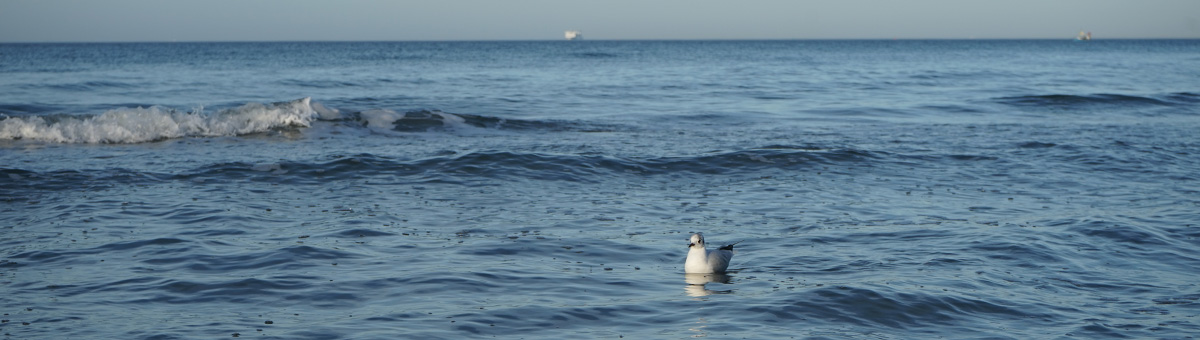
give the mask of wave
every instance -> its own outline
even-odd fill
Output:
[[[1026,107],[1054,107],[1059,108],[1077,106],[1106,105],[1131,106],[1175,106],[1196,103],[1198,96],[1188,93],[1173,93],[1159,98],[1119,94],[1068,95],[1064,94],[1036,95],[1005,97],[995,98],[997,102],[1008,105]]]
[[[504,130],[576,131],[583,132],[610,131],[618,127],[611,125],[581,122],[550,120],[526,120],[428,110],[418,110],[401,113],[386,109],[374,109],[357,112],[343,112],[306,98],[269,104],[252,103],[207,114],[202,107],[189,112],[156,106],[113,109],[95,116],[63,115],[36,115],[36,112],[48,112],[51,108],[32,105],[0,105],[0,109],[14,115],[0,114],[0,140],[29,140],[62,143],[118,144],[151,142],[184,137],[222,137],[246,135],[296,127],[308,128],[316,121],[339,122],[372,130],[399,133],[466,131],[475,129]]]
[[[293,127],[306,127],[324,114],[315,110],[310,98],[303,98],[294,101],[269,104],[251,103],[234,108],[226,109],[210,114],[198,109],[193,112],[184,112],[159,106],[115,109],[91,117],[69,116],[46,116],[4,117],[0,122],[0,140],[33,140],[64,143],[138,143],[185,137],[204,137],[233,136],[265,132],[274,129]]]
[[[105,89],[128,89],[137,87],[138,85],[125,82],[113,81],[87,81],[85,82],[54,84],[42,84],[25,86],[26,88],[39,89],[46,89],[73,92],[87,92]]]
[[[613,53],[597,52],[579,52],[577,53],[572,53],[571,55],[578,58],[585,59],[610,59],[623,57],[621,55]]]
[[[301,172],[327,176],[347,171],[360,175],[369,175],[381,172],[393,175],[404,175],[457,182],[468,178],[528,179],[560,181],[594,182],[603,177],[633,175],[656,175],[676,173],[729,174],[773,168],[790,169],[832,164],[861,162],[874,157],[870,153],[853,149],[833,150],[770,147],[756,149],[722,152],[693,156],[642,158],[631,158],[597,155],[570,155],[497,151],[484,151],[435,157],[410,161],[399,161],[371,155],[361,155],[314,166],[296,165]]]
[[[288,86],[323,89],[334,88],[360,87],[365,85],[358,82],[330,80],[312,80],[290,79],[279,81],[280,84]]]
[[[0,104],[0,112],[3,112],[16,115],[32,115],[51,112],[58,108],[57,107],[41,104]]]
[[[1187,103],[1200,103],[1200,94],[1185,92],[1178,92],[1176,93],[1172,93],[1166,96],[1166,99],[1176,102]]]
[[[444,112],[439,110],[418,110],[399,113],[395,111],[383,109],[376,109],[346,114],[343,119],[356,121],[369,128],[380,130],[400,132],[428,132],[473,129],[513,130],[574,131],[590,132],[604,131],[614,128],[611,126],[564,121],[542,120],[528,120],[512,119],[470,114]]]
[[[306,162],[274,162],[262,163],[232,162],[211,164],[175,173],[144,172],[127,169],[116,169],[40,172],[11,168],[0,168],[0,188],[14,195],[0,195],[0,199],[15,200],[31,199],[17,194],[31,188],[53,191],[108,186],[120,184],[156,183],[175,181],[194,183],[239,180],[285,184],[322,184],[333,180],[383,178],[383,183],[402,184],[435,183],[467,184],[493,180],[512,181],[558,181],[588,183],[601,182],[616,177],[641,177],[678,174],[733,175],[777,170],[796,171],[834,165],[849,165],[874,162],[885,155],[854,149],[826,149],[810,147],[771,146],[762,148],[673,157],[621,157],[604,155],[527,153],[506,151],[448,152],[428,158],[406,159],[366,153],[336,156],[328,161]]]
[[[1047,318],[1054,315],[1040,306],[993,298],[976,298],[946,294],[896,292],[885,288],[837,286],[804,291],[777,304],[749,307],[744,318],[768,319],[783,322],[813,318],[827,318],[843,324],[896,329],[942,328],[973,319],[1019,321],[1035,317]]]

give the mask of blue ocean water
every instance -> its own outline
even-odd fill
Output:
[[[1200,329],[1200,60],[1198,40],[1100,40],[1085,42],[1039,40],[880,41],[263,42],[259,43],[0,44],[0,315],[4,338],[109,338],[166,339],[245,337],[286,339],[531,338],[1193,338]],[[682,273],[688,235],[701,231],[712,244],[741,241],[727,275],[691,277]]]

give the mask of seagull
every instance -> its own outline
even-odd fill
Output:
[[[699,233],[691,235],[689,246],[689,251],[685,263],[685,273],[695,273],[704,274],[725,272],[733,255],[733,246],[740,242],[735,243],[723,246],[716,250],[706,250],[703,236]]]

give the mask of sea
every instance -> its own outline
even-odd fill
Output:
[[[0,43],[0,333],[3,339],[521,339],[618,338],[883,339],[1191,339],[1200,335],[1200,40],[1060,40],[483,41],[413,42]],[[692,233],[703,233],[711,248],[738,242],[727,274],[685,274],[683,265]]]

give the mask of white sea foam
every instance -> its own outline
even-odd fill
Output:
[[[403,118],[403,115],[391,110],[381,109],[374,109],[361,112],[359,114],[363,121],[367,123],[367,127],[371,129],[388,131],[393,129],[396,121]]]
[[[452,128],[467,128],[472,127],[468,124],[467,124],[464,118],[460,116],[444,112],[438,111],[437,114],[443,117],[442,122],[445,127]]]
[[[281,168],[281,165],[277,163],[260,163],[252,166],[250,170],[264,172],[268,172],[282,169]]]
[[[321,120],[337,120],[345,118],[338,109],[329,108],[320,103],[313,102],[311,105],[312,109],[317,112]]]
[[[52,120],[37,116],[25,117],[9,117],[0,121],[0,139],[26,139],[65,143],[138,143],[172,138],[230,136],[262,132],[277,128],[296,126],[306,127],[321,115],[312,107],[310,97],[287,102],[271,104],[252,103],[208,114],[199,109],[194,112],[183,112],[159,107],[114,109],[92,117],[60,117]]]
[[[260,163],[252,166],[251,170],[255,171],[264,172],[269,172],[273,174],[278,175],[286,174],[288,171],[283,169],[281,164],[277,163]]]

